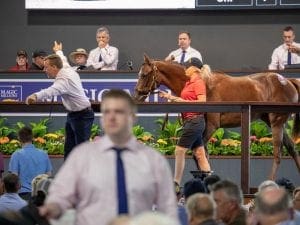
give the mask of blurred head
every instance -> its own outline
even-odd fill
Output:
[[[28,57],[26,51],[22,50],[19,50],[17,53],[16,62],[19,67],[23,67],[27,65],[26,64],[28,63]]]
[[[203,181],[205,186],[206,186],[207,191],[210,192],[211,189],[214,184],[221,180],[221,179],[218,175],[214,174],[213,174],[211,175],[210,175],[206,177],[205,177]]]
[[[127,215],[121,215],[115,218],[106,225],[129,225],[130,223],[130,217]]]
[[[101,27],[97,30],[96,35],[96,40],[98,44],[99,47],[102,48],[106,46],[109,42],[110,38],[109,31],[106,27]]]
[[[51,183],[53,179],[48,176],[50,175],[44,174],[40,174],[33,179],[31,185],[32,183],[32,196],[34,200],[35,205],[39,206],[43,205],[46,198],[47,197],[49,188]]]
[[[284,28],[283,31],[283,40],[285,44],[289,46],[290,45],[294,42],[295,36],[293,28],[290,26],[288,26]]]
[[[289,195],[284,188],[266,188],[261,191],[256,195],[255,202],[255,213],[259,222],[263,225],[266,224],[277,224],[281,222],[289,219],[290,215],[291,202],[289,196]]]
[[[211,194],[217,205],[217,219],[219,219],[226,223],[228,221],[232,219],[232,217],[236,212],[240,211],[243,200],[242,196],[242,192],[240,188],[234,183],[230,181],[226,180],[221,180],[213,185],[211,192]]]
[[[33,52],[32,56],[32,60],[36,65],[42,69],[44,68],[44,60],[47,55],[47,53],[43,50],[37,50]]]
[[[154,212],[150,211],[152,212],[144,212],[133,217],[130,222],[129,224],[132,225],[179,225],[177,221],[173,219],[173,218],[159,212]]]
[[[185,183],[183,188],[183,192],[185,199],[187,199],[191,196],[196,193],[206,193],[207,191],[204,184],[201,179],[191,179]]]
[[[17,193],[20,188],[20,181],[18,175],[12,173],[8,173],[8,174],[4,176],[3,181],[4,188],[6,193]]]
[[[278,184],[275,182],[271,180],[266,180],[262,182],[258,187],[258,192],[259,192],[265,189],[270,187],[273,188],[279,188]]]
[[[79,48],[77,49],[69,55],[70,61],[76,65],[85,65],[87,62],[88,55],[85,49],[81,48]]]
[[[33,136],[32,129],[28,127],[24,127],[20,129],[18,133],[18,136],[19,140],[22,144],[27,143],[31,143],[33,138]]]
[[[298,210],[299,212],[300,210],[300,186],[296,188],[295,189],[293,193],[293,205],[294,209]]]
[[[187,201],[186,206],[188,213],[188,220],[190,225],[199,224],[200,219],[201,221],[215,218],[216,210],[216,205],[214,201],[211,197],[211,196],[207,194],[197,193],[198,194],[193,194]]]
[[[190,33],[186,31],[183,31],[179,33],[178,40],[178,46],[183,50],[185,50],[190,47],[191,41],[191,37]]]
[[[281,187],[285,188],[285,189],[292,197],[293,192],[295,188],[294,184],[288,179],[283,177],[281,178],[279,178],[274,181]]]
[[[130,95],[126,92],[122,90],[116,89],[112,89],[112,90],[105,92],[102,97],[101,106],[101,110],[102,114],[101,121],[104,131],[108,136],[118,138],[128,138],[132,133],[132,127],[134,123],[135,119],[135,114],[137,110],[137,107],[134,102]]]
[[[58,55],[54,54],[50,55],[45,58],[44,66],[44,70],[49,78],[55,78],[58,73],[63,67],[63,63],[61,59]]]

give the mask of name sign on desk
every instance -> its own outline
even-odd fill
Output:
[[[47,88],[52,85],[53,81],[49,80],[33,79],[0,79],[0,101],[25,101],[26,97],[33,93],[41,90]],[[92,102],[100,102],[102,98],[102,94],[106,91],[112,89],[122,89],[129,93],[132,97],[134,94],[134,88],[138,79],[82,79],[82,83],[86,94]],[[158,97],[158,93],[150,96],[146,101],[155,102],[163,101]],[[54,97],[54,102],[61,101],[60,97]],[[166,87],[162,86],[161,89],[166,91],[170,91]],[[46,99],[44,101],[52,102],[52,99]]]

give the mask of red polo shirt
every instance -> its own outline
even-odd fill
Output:
[[[187,100],[194,101],[198,99],[198,95],[206,95],[206,87],[204,82],[200,77],[196,77],[188,81],[187,81],[184,88],[182,89],[180,97],[185,100]],[[185,112],[181,114],[184,120],[185,119],[193,117],[196,115],[200,115],[204,113],[196,112]]]

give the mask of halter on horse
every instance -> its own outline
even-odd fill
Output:
[[[210,75],[202,78],[206,83],[207,91],[207,101],[253,101],[299,103],[299,90],[300,85],[296,86],[294,79],[286,79],[280,75],[275,73],[261,73],[240,77],[232,77],[222,73],[212,72]],[[155,61],[145,55],[143,64],[139,72],[139,79],[136,85],[134,98],[139,101],[143,101],[162,84],[171,89],[173,93],[179,96],[188,78],[185,75],[184,68],[178,64],[162,61]],[[294,145],[290,138],[285,131],[284,126],[289,117],[290,113],[253,113],[251,116],[252,119],[260,119],[267,123],[271,128],[273,137],[273,143],[274,159],[271,172],[269,178],[274,180],[276,175],[280,161],[282,148],[282,144],[286,147],[289,153],[293,158],[300,173],[300,160],[298,154],[294,149]],[[220,127],[236,127],[240,126],[240,113],[207,113],[206,118],[207,122],[204,142],[206,143],[215,130]],[[298,114],[294,119],[294,131],[296,131],[295,136],[299,134],[300,120]]]

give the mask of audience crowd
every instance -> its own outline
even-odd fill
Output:
[[[96,37],[97,47],[93,49],[88,53],[85,48],[78,48],[69,54],[69,59],[74,70],[118,70],[119,53],[119,49],[109,44],[111,36],[107,27],[100,27],[96,32]],[[291,65],[296,64],[300,64],[300,43],[295,42],[296,35],[292,26],[286,26],[282,32],[283,44],[274,49],[271,55],[271,61],[267,68],[270,70],[282,70]],[[194,48],[191,47],[192,38],[191,37],[191,33],[187,31],[180,31],[178,35],[178,49],[171,51],[165,59],[167,61],[173,61],[182,64],[186,63],[191,58],[196,58],[203,62],[203,58],[200,52]],[[9,68],[10,71],[43,70],[43,59],[47,56],[47,52],[41,49],[34,50],[32,54],[32,64],[29,66],[29,59],[26,51],[22,49],[17,52],[16,65]],[[68,61],[64,55],[63,55],[62,49],[53,49],[55,53],[64,58],[63,60]],[[130,65],[131,71],[132,69],[132,65]]]

